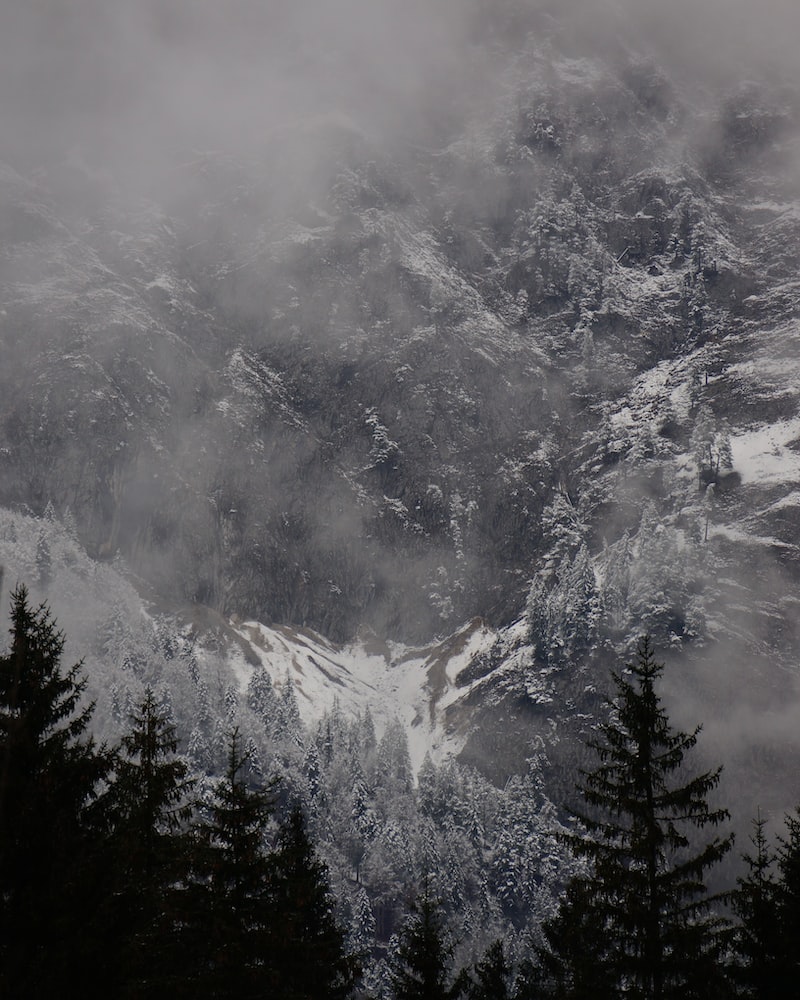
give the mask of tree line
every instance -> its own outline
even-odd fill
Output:
[[[0,660],[0,996],[45,998],[73,991],[97,997],[277,997],[287,1000],[366,998],[373,1000],[578,1000],[582,998],[773,998],[794,995],[800,963],[795,946],[800,926],[800,813],[787,819],[786,835],[771,846],[763,819],[757,818],[744,874],[732,892],[709,893],[707,876],[732,847],[725,808],[712,804],[721,770],[696,774],[685,762],[699,735],[673,730],[656,689],[662,671],[648,638],[640,641],[635,661],[614,675],[608,717],[590,744],[597,766],[581,773],[573,824],[563,836],[580,864],[563,890],[558,908],[530,939],[523,961],[513,961],[503,939],[457,970],[443,909],[429,880],[424,880],[390,948],[386,976],[365,986],[360,974],[368,955],[358,951],[337,918],[328,873],[314,848],[302,806],[252,761],[235,725],[228,734],[226,771],[211,784],[199,786],[179,752],[175,727],[149,687],[133,710],[119,746],[98,745],[90,734],[93,705],[84,703],[85,680],[79,663],[67,669],[61,662],[65,642],[45,606],[32,607],[24,586],[12,593],[10,648]]]
[[[134,711],[119,747],[98,746],[89,733],[93,705],[80,705],[85,686],[80,663],[65,671],[60,664],[65,641],[45,607],[31,608],[25,588],[12,593],[11,651],[0,660],[0,997],[41,998],[63,995],[65,988],[96,997],[345,997],[352,992],[359,963],[345,951],[343,930],[336,923],[326,874],[311,845],[301,809],[290,805],[281,824],[273,823],[274,788],[251,773],[236,728],[229,733],[227,769],[204,802],[196,797],[187,764],[178,756],[175,730],[150,688]]]

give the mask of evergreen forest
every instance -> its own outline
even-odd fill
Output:
[[[0,1000],[205,1000],[781,1000],[800,996],[800,396],[800,1],[780,0],[232,0],[37,0],[0,3]]]
[[[448,810],[444,797],[456,798],[454,770],[446,777],[427,758],[415,788],[399,734],[378,744],[365,719],[326,718],[306,752],[307,792],[302,796],[278,761],[262,763],[231,717],[220,774],[202,773],[185,753],[168,707],[149,686],[128,714],[126,731],[116,747],[95,742],[81,663],[63,665],[64,639],[46,605],[34,606],[23,585],[11,594],[11,641],[0,661],[0,995],[4,997],[225,997],[294,1000],[512,1000],[603,998],[773,998],[793,996],[799,970],[795,943],[800,925],[800,809],[773,839],[763,816],[757,816],[735,885],[720,887],[715,872],[734,846],[727,809],[717,801],[721,769],[702,772],[691,759],[700,732],[673,728],[658,691],[663,670],[648,636],[640,639],[634,660],[613,674],[605,719],[595,727],[572,797],[551,813],[553,855],[525,853],[532,835],[508,801],[491,830],[481,823],[479,797],[472,787],[472,813],[450,809],[451,838],[482,844],[495,858],[515,854],[520,882],[552,888],[552,900],[537,907],[510,878],[504,892],[517,895],[502,921],[492,912],[505,893],[460,885],[453,871],[460,859],[442,854],[440,839],[430,832],[419,863],[407,858],[415,883],[399,900],[390,898],[390,874],[367,846],[378,836],[380,795],[393,795],[393,781],[406,784],[422,815]],[[333,787],[325,769],[344,767],[333,747],[350,733],[351,771],[359,771],[364,742],[381,761],[355,780],[349,804],[356,822],[330,831],[327,842],[350,858],[354,904],[345,913],[318,844],[318,800]],[[462,947],[469,920],[496,934],[479,950]],[[572,862],[558,861],[556,845]],[[466,847],[460,867],[470,867]]]

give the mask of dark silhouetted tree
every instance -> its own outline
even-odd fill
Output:
[[[290,812],[280,831],[272,862],[272,884],[273,918],[270,935],[270,954],[274,956],[274,969],[270,995],[291,1000],[342,1000],[351,995],[360,971],[356,959],[346,954],[345,934],[336,921],[326,868],[318,858],[308,837],[305,820],[300,807],[296,806]]]
[[[778,881],[776,896],[779,937],[778,950],[779,984],[774,996],[792,996],[800,979],[800,906],[800,806],[793,815],[786,815],[787,835],[779,839],[777,854]]]
[[[392,958],[390,970],[390,979],[394,1000],[449,1000],[456,995],[449,987],[451,955],[451,950],[446,940],[440,908],[437,901],[431,896],[427,880],[421,897],[413,904],[411,913],[400,931],[397,950]]]
[[[615,1000],[619,995],[618,978],[611,962],[611,943],[606,932],[606,917],[589,881],[578,876],[568,883],[557,914],[543,924],[542,929],[545,945],[535,948],[535,957],[523,966],[518,984],[518,1000],[541,1000],[546,997],[555,1000]]]
[[[197,829],[194,900],[187,940],[187,953],[193,955],[197,964],[197,984],[192,996],[236,998],[242,1000],[269,995],[270,969],[268,943],[268,929],[274,914],[270,893],[270,864],[265,844],[265,835],[271,808],[271,795],[267,789],[250,787],[247,780],[247,761],[241,750],[238,728],[229,735],[227,771],[216,783],[207,816]]]
[[[193,811],[189,797],[193,784],[187,777],[188,767],[177,755],[178,742],[167,704],[159,705],[150,687],[130,719],[131,727],[123,739],[110,796],[114,826],[112,835],[113,863],[116,882],[115,905],[116,922],[122,942],[119,964],[122,996],[160,996],[179,973],[181,951],[178,947],[190,857],[188,826]]]
[[[746,875],[738,879],[738,887],[733,896],[733,908],[740,922],[736,932],[737,978],[741,986],[742,995],[753,1000],[770,1000],[781,996],[780,925],[778,906],[778,886],[774,871],[775,857],[769,846],[765,833],[765,821],[760,816],[753,822],[754,830],[751,840],[754,853],[742,855],[748,870]]]
[[[60,664],[65,641],[45,606],[30,607],[26,589],[20,585],[11,595],[11,651],[0,659],[0,996],[18,998],[62,995],[67,982],[80,982],[83,996],[102,995],[101,935],[95,918],[104,892],[103,866],[95,850],[98,790],[111,765],[111,755],[86,735],[94,705],[81,703],[85,685],[80,662],[65,671]]]
[[[716,836],[697,848],[690,833],[724,823],[728,811],[711,807],[707,798],[719,782],[721,769],[684,779],[681,773],[686,754],[695,747],[699,729],[690,734],[673,730],[655,687],[664,667],[656,661],[648,637],[639,642],[636,659],[625,672],[612,674],[617,693],[610,704],[610,720],[599,727],[600,737],[588,743],[600,761],[594,770],[583,772],[579,789],[587,809],[578,815],[586,830],[568,837],[574,852],[591,863],[592,871],[565,904],[578,909],[578,941],[588,930],[587,950],[595,936],[601,950],[590,958],[596,963],[598,977],[624,987],[628,995],[656,999],[725,996],[723,923],[712,911],[714,900],[705,889],[705,874],[729,851],[733,838]],[[555,936],[550,940],[552,954],[564,956],[569,975],[570,947]],[[590,902],[592,927],[581,927],[580,895]],[[562,931],[575,935],[575,922],[562,910]],[[570,973],[578,978],[588,953]],[[550,929],[557,936],[558,922]]]
[[[475,964],[474,972],[466,989],[467,1000],[511,1000],[512,995],[509,985],[511,970],[507,962],[502,940],[496,940],[491,944],[483,958]]]

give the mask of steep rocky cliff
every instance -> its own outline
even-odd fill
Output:
[[[379,129],[344,110],[305,115],[272,131],[255,155],[181,151],[168,184],[133,197],[78,153],[37,164],[12,155],[0,175],[0,502],[11,510],[68,526],[92,558],[125,567],[154,605],[319,633],[314,642],[351,643],[366,628],[383,642],[458,648],[460,660],[423,652],[415,660],[439,736],[498,779],[521,765],[531,733],[564,733],[550,750],[558,782],[569,783],[578,733],[598,711],[607,669],[646,630],[671,662],[671,698],[689,722],[705,718],[713,746],[746,775],[771,773],[776,805],[786,797],[782,769],[796,761],[799,454],[797,91],[778,78],[712,85],[678,73],[616,22],[608,21],[600,41],[543,5],[501,5],[476,17],[462,49],[494,70],[465,95],[448,94],[416,128]],[[462,624],[477,619],[482,642],[459,646]],[[504,744],[495,733],[513,717],[518,738]],[[7,573],[24,572],[8,549]]]

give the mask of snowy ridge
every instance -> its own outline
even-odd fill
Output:
[[[477,618],[443,640],[421,649],[370,637],[339,647],[314,632],[281,626],[269,627],[254,621],[233,624],[233,632],[241,640],[242,648],[232,647],[229,661],[244,692],[257,663],[263,666],[278,689],[290,678],[295,688],[301,715],[306,723],[313,723],[337,703],[347,713],[370,712],[379,733],[395,718],[402,722],[408,734],[412,768],[416,774],[427,752],[436,760],[460,752],[468,733],[448,724],[445,712],[482,682],[478,679],[459,687],[457,676],[479,654],[490,649],[498,634]]]
[[[346,716],[370,713],[379,737],[393,720],[399,721],[407,733],[412,770],[416,774],[427,752],[437,762],[460,752],[476,719],[473,712],[450,711],[466,701],[486,679],[481,676],[466,682],[458,676],[478,657],[490,651],[500,635],[479,618],[467,623],[447,637],[422,647],[382,641],[370,632],[345,645],[337,645],[312,630],[226,619],[207,608],[172,606],[137,591],[123,563],[103,564],[89,558],[63,523],[54,518],[36,518],[0,508],[0,581],[7,590],[19,582],[29,584],[34,601],[46,600],[68,640],[66,656],[84,661],[91,696],[98,703],[94,721],[97,737],[115,741],[124,716],[124,691],[135,700],[144,683],[169,692],[183,738],[187,738],[198,715],[196,679],[203,678],[212,699],[222,701],[226,690],[238,688],[240,705],[245,705],[247,687],[255,670],[262,665],[279,692],[291,678],[302,721],[311,728],[336,704]],[[0,611],[5,611],[7,593],[0,596]]]

